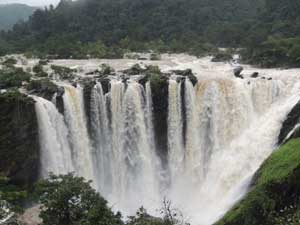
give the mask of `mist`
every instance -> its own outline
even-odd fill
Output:
[[[47,6],[51,4],[56,5],[58,4],[60,0],[0,0],[0,4],[6,4],[19,3],[28,5],[33,6]]]

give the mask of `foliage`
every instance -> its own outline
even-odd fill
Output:
[[[11,67],[17,63],[17,60],[15,58],[11,57],[10,57],[6,59],[5,59],[3,63],[2,64],[8,67]]]
[[[128,222],[127,221],[126,225],[169,225],[171,224],[166,222],[162,219],[153,217],[148,214],[146,210],[142,206],[137,212],[135,216],[130,216]]]
[[[35,74],[36,76],[41,77],[47,77],[48,75],[43,69],[43,65],[39,63],[40,64],[35,65],[32,70]]]
[[[11,52],[31,52],[35,55],[42,56],[51,56],[59,58],[84,58],[88,57],[109,58],[122,57],[124,52],[153,50],[155,52],[188,52],[200,56],[213,49],[211,42],[215,45],[239,45],[242,41],[241,37],[247,26],[241,26],[243,22],[251,19],[258,15],[259,9],[263,5],[261,0],[230,0],[226,1],[218,0],[211,1],[203,0],[191,0],[187,1],[177,0],[168,0],[164,1],[154,0],[150,1],[128,0],[103,1],[93,0],[86,0],[70,1],[62,0],[56,8],[37,9],[28,22],[15,25],[12,31],[3,33],[3,39],[12,45]]]
[[[245,224],[250,225],[289,224],[292,218],[296,225],[297,224],[298,212],[300,205],[300,162],[300,139],[295,139],[290,141],[272,154],[270,158],[266,160],[257,173],[251,189],[245,198],[238,203],[225,215],[223,219],[216,223],[216,225],[241,225]],[[287,222],[282,220],[287,219]]]
[[[70,1],[62,0],[56,8],[52,7],[36,10],[28,22],[16,24],[12,31],[0,33],[0,55],[11,53],[25,53],[42,58],[121,58],[125,52],[138,52],[151,50],[158,53],[164,53],[168,52],[177,53],[184,52],[198,56],[213,55],[218,51],[216,47],[243,47],[243,61],[266,67],[277,66],[299,66],[299,44],[300,26],[300,4],[298,0],[288,0],[284,2],[280,0],[190,0],[186,1],[180,0],[167,0],[163,1],[157,0],[148,1],[130,0],[101,1],[95,0],[84,0]],[[219,53],[218,57],[223,58]]]
[[[43,220],[43,225],[118,225],[122,225],[121,217],[120,213],[114,214],[108,206],[106,201],[90,186],[91,182],[87,182],[82,178],[74,177],[72,174],[56,176],[51,174],[49,179],[40,181],[37,185],[37,192],[40,202],[42,205],[40,216]]]
[[[27,192],[23,190],[19,187],[9,183],[9,179],[6,177],[1,177],[0,175],[0,201],[6,201],[9,205],[15,209],[13,210],[21,210],[20,205],[21,201],[27,196]]]
[[[74,76],[74,72],[75,74],[76,70],[66,67],[54,65],[51,65],[51,69],[52,69],[54,74],[59,76],[62,79],[72,79]]]
[[[47,78],[42,78],[44,79],[32,80],[31,80],[27,87],[27,90],[32,92],[30,93],[35,93],[35,94],[43,97],[49,100],[52,100],[53,95],[58,91],[58,89],[57,85],[56,85]]]
[[[226,50],[224,51],[219,51],[213,55],[212,61],[215,62],[227,62],[232,60],[233,59],[232,54],[230,51]]]
[[[277,38],[270,36],[267,40],[260,44],[258,47],[248,51],[244,55],[250,63],[254,63],[264,67],[290,66],[289,65],[300,67],[300,38]]]
[[[107,64],[103,64],[99,67],[101,68],[100,73],[100,75],[104,76],[105,75],[109,75],[114,73],[115,72],[114,68],[111,67]]]
[[[25,72],[24,72],[22,68],[10,67],[8,68],[4,68],[0,70],[0,87],[3,88],[19,87],[21,86],[23,81],[24,81],[28,82],[30,79],[30,74]]]
[[[11,183],[27,188],[31,186],[35,180],[38,174],[39,156],[39,150],[37,119],[35,112],[34,101],[29,97],[21,93],[15,89],[11,89],[4,93],[0,94],[0,150],[0,174],[9,178]]]

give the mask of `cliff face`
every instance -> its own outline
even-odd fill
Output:
[[[288,139],[293,138],[300,137],[300,127],[297,129],[295,129],[295,126],[300,123],[300,100],[294,107],[288,115],[286,119],[283,123],[282,128],[279,135],[278,139],[278,143],[279,145],[286,141],[286,137]]]
[[[17,92],[10,92],[0,95],[0,172],[1,176],[9,177],[12,183],[28,187],[34,182],[38,175],[39,159],[39,150],[38,127],[35,110],[34,101],[30,98]]]

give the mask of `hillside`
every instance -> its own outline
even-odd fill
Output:
[[[31,16],[36,9],[35,7],[31,7],[24,4],[7,4],[1,5],[0,3],[0,30],[7,30],[12,28],[14,24],[15,24],[20,21],[24,21],[28,20],[29,16]]]
[[[9,52],[27,52],[40,56],[51,55],[58,58],[83,58],[87,55],[99,58],[120,58],[127,50],[136,51],[148,50],[150,49],[161,52],[185,52],[199,56],[213,52],[215,47],[223,47],[244,48],[243,57],[246,62],[266,67],[281,66],[300,66],[300,2],[296,0],[288,0],[283,3],[279,0],[186,0],[91,0],[80,0],[76,1],[62,0],[56,8],[51,7],[45,10],[37,10],[28,22],[14,27],[14,31],[3,34],[1,40],[7,48],[0,49],[0,55]]]
[[[5,38],[11,42],[13,50],[22,52],[30,49],[34,49],[44,53],[58,55],[62,52],[68,55],[82,55],[82,45],[97,42],[108,48],[112,51],[112,57],[118,55],[120,49],[140,50],[152,48],[162,51],[168,50],[174,52],[190,51],[197,55],[211,48],[211,44],[222,46],[236,46],[241,44],[243,34],[248,28],[241,23],[250,21],[257,17],[263,5],[263,0],[215,0],[211,1],[203,0],[118,0],[111,1],[105,0],[83,0],[73,1],[64,0],[55,8],[36,11],[28,23],[16,27],[12,33],[8,33]],[[90,50],[96,48],[90,46]]]
[[[268,225],[299,224],[300,215],[299,210],[300,185],[299,181],[300,177],[300,139],[295,139],[290,141],[275,152],[265,162],[257,173],[250,191],[244,199],[230,210],[221,221],[218,222],[214,225]]]

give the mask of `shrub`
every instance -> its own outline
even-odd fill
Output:
[[[17,87],[21,87],[23,81],[29,82],[30,78],[31,77],[29,73],[24,72],[22,68],[17,68],[11,67],[13,68],[7,68],[0,70],[0,88],[6,88]]]
[[[58,176],[51,174],[48,180],[43,180],[38,183],[37,186],[36,192],[39,197],[39,200],[42,205],[40,216],[43,220],[43,225],[123,225],[120,213],[114,214],[108,206],[106,200],[103,198],[90,186],[91,182],[86,182],[84,178],[74,177],[73,174],[63,175]]]

